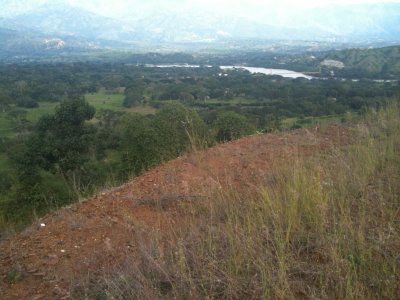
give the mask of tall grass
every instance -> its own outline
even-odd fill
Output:
[[[396,299],[400,293],[399,252],[400,246],[399,225],[400,193],[400,108],[393,105],[383,110],[370,112],[355,128],[355,141],[351,145],[303,158],[297,157],[286,164],[269,170],[268,180],[261,181],[253,188],[226,188],[213,192],[209,199],[179,206],[179,212],[182,217],[179,225],[161,231],[157,229],[135,234],[135,240],[139,246],[138,254],[106,272],[88,280],[85,284],[81,282],[80,288],[72,288],[73,297],[81,299],[287,299],[295,298],[346,299]]]

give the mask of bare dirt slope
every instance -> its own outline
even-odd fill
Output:
[[[166,230],[172,226],[181,226],[185,219],[174,208],[180,201],[200,201],[212,191],[223,187],[246,188],[261,177],[268,178],[270,167],[293,157],[312,154],[318,151],[328,149],[334,145],[345,145],[351,141],[349,128],[336,125],[326,127],[296,130],[291,132],[250,136],[203,151],[189,154],[155,168],[130,182],[114,190],[105,192],[79,203],[49,214],[16,236],[0,244],[0,299],[68,299],[71,282],[76,282],[88,275],[106,270],[129,255],[134,256],[138,245],[135,241],[135,234],[151,229]]]

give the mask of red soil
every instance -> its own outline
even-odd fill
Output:
[[[68,299],[68,288],[73,280],[77,282],[89,274],[103,271],[121,261],[129,255],[134,256],[138,246],[135,242],[135,235],[151,230],[166,230],[172,226],[178,226],[184,222],[184,216],[180,216],[172,204],[178,201],[199,201],[217,189],[223,187],[245,188],[261,180],[267,181],[271,168],[293,157],[307,155],[336,146],[348,144],[351,136],[350,129],[336,125],[312,129],[301,129],[286,133],[257,135],[220,145],[204,151],[191,153],[148,171],[143,175],[120,187],[100,194],[84,201],[49,214],[14,237],[0,243],[0,299]],[[13,272],[23,277],[13,283],[8,279]]]

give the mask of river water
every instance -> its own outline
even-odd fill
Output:
[[[276,75],[288,78],[301,78],[312,79],[313,77],[305,75],[305,74],[298,72],[282,69],[262,68],[256,67],[232,66],[221,66],[219,67],[223,70],[238,69],[243,69],[248,71],[253,74],[258,73],[268,75]]]
[[[268,75],[276,75],[288,78],[298,78],[313,79],[326,80],[329,78],[319,77],[313,77],[302,73],[284,69],[280,69],[266,68],[257,67],[235,66],[218,66],[222,70],[230,70],[241,69],[246,70],[253,74],[258,73]],[[201,65],[179,64],[145,64],[146,67],[171,68],[195,68],[206,67],[210,68],[214,66],[208,65]],[[396,82],[396,80],[369,79],[375,82],[385,83]],[[340,80],[344,81],[349,80],[356,82],[360,79],[339,78],[335,78],[336,80]]]
[[[253,74],[258,73],[268,75],[276,75],[288,78],[301,78],[312,79],[313,77],[305,75],[305,74],[297,72],[284,69],[261,68],[257,67],[234,66],[220,66],[219,68],[222,70],[226,70],[243,69],[248,71]],[[203,66],[197,65],[183,64],[145,64],[146,67],[169,68],[192,68],[209,67],[213,67],[209,65]]]

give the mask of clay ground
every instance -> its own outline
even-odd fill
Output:
[[[299,156],[310,155],[337,146],[348,144],[351,139],[351,129],[337,125],[330,126],[311,129],[302,129],[284,133],[257,135],[243,138],[239,140],[219,145],[204,151],[196,151],[148,171],[143,175],[120,187],[110,191],[106,191],[89,199],[49,214],[32,225],[19,234],[0,244],[0,299],[68,299],[71,282],[77,282],[84,277],[97,272],[103,272],[128,256],[134,257],[135,252],[139,246],[134,237],[149,230],[167,230],[172,227],[181,226],[186,221],[176,208],[176,203],[187,201],[201,201],[220,188],[230,187],[245,189],[261,179],[268,180],[272,167]],[[10,283],[10,276],[17,277],[14,283]]]

